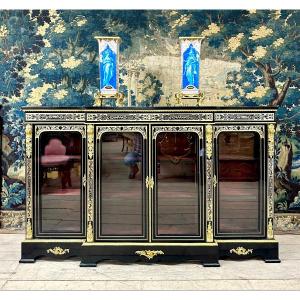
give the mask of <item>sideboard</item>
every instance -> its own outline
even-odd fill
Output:
[[[22,243],[22,263],[34,262],[37,258],[45,256],[63,259],[78,255],[81,260],[80,266],[96,266],[98,262],[109,259],[133,262],[138,261],[156,262],[161,261],[197,261],[206,266],[219,266],[219,259],[226,257],[241,259],[259,257],[268,262],[280,262],[278,255],[278,244],[273,235],[274,152],[275,118],[276,108],[266,107],[192,107],[118,108],[59,108],[25,107],[26,143],[26,238]]]

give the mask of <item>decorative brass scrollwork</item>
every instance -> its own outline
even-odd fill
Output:
[[[216,177],[216,175],[214,175],[213,178],[213,183],[214,189],[217,185],[218,181]]]
[[[135,251],[135,254],[142,256],[144,256],[149,259],[149,260],[158,255],[164,255],[164,252],[161,250],[142,250],[140,251]]]
[[[60,247],[56,246],[56,247],[48,249],[47,252],[47,253],[51,253],[55,255],[63,255],[70,252],[70,250],[68,249],[64,249]]]
[[[150,177],[150,179],[147,175],[146,180],[146,188],[148,189],[150,189],[148,188],[153,189],[154,185],[154,181],[153,177]]]
[[[212,155],[212,144],[213,134],[213,130],[212,125],[206,125],[206,155],[208,159],[211,159]]]
[[[234,253],[238,255],[246,255],[251,254],[253,253],[253,249],[247,249],[241,246],[239,246],[239,247],[231,249],[230,252],[230,253]]]
[[[268,152],[270,158],[271,156],[271,159],[274,155],[274,142],[275,128],[274,124],[268,124]]]
[[[26,239],[32,239],[33,236],[32,227],[31,219],[27,219],[26,230]]]

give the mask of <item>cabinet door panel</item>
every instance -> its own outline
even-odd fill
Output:
[[[188,128],[172,126],[158,127],[153,126],[152,132],[153,136],[153,148],[154,168],[153,173],[155,182],[153,200],[153,239],[176,240],[198,240],[202,238],[202,177],[203,171],[202,152],[202,127],[196,126],[191,130]]]
[[[36,200],[37,210],[36,235],[41,237],[46,236],[61,236],[65,237],[72,236],[84,236],[84,191],[82,185],[82,179],[84,172],[84,160],[82,159],[84,148],[84,143],[81,132],[73,131],[57,131],[49,129],[38,134],[37,143],[37,174],[36,178],[37,182],[36,188],[37,194],[37,202]]]
[[[263,145],[259,133],[254,131],[227,131],[219,133],[216,139],[216,174],[217,178],[216,195],[216,236],[259,236],[263,235],[263,227],[264,213],[263,196],[264,186]]]
[[[146,156],[146,127],[140,127],[141,131],[131,127],[125,127],[116,126],[115,128],[110,126],[108,130],[103,127],[97,127],[100,128],[97,140],[97,167],[98,173],[96,185],[97,225],[97,239],[146,239],[146,204],[145,181],[145,175],[147,171]]]

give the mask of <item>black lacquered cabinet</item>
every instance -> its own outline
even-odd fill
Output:
[[[173,261],[196,260],[207,266],[218,266],[220,258],[228,256],[234,258],[262,257],[267,262],[278,262],[278,245],[273,236],[274,143],[275,125],[275,108],[223,108],[211,107],[153,108],[149,109],[129,108],[110,109],[106,108],[31,108],[24,108],[26,117],[26,188],[27,192],[26,215],[26,238],[22,245],[22,262],[32,262],[39,256],[49,256],[59,258],[77,256],[81,257],[81,266],[94,266],[102,260],[111,259],[130,261]]]

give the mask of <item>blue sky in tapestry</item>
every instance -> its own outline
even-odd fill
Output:
[[[24,209],[25,196],[24,187],[25,174],[24,165],[24,128],[22,106],[32,105],[55,106],[91,106],[95,104],[95,96],[99,89],[98,46],[94,36],[117,36],[121,37],[119,80],[120,91],[125,94],[124,106],[130,101],[133,106],[176,105],[182,104],[175,101],[174,94],[181,88],[179,36],[201,36],[203,40],[201,48],[200,89],[204,96],[203,104],[218,105],[279,105],[278,118],[279,122],[277,138],[275,179],[276,193],[275,205],[277,211],[296,211],[300,209],[300,137],[300,114],[299,101],[300,97],[299,28],[300,11],[260,10],[209,10],[176,11],[172,10],[104,11],[95,10],[43,11],[36,10],[32,11],[0,11],[0,61],[0,98],[3,106],[2,115],[3,119],[2,160],[3,177],[2,190],[2,209]],[[108,101],[105,105],[117,105]]]

